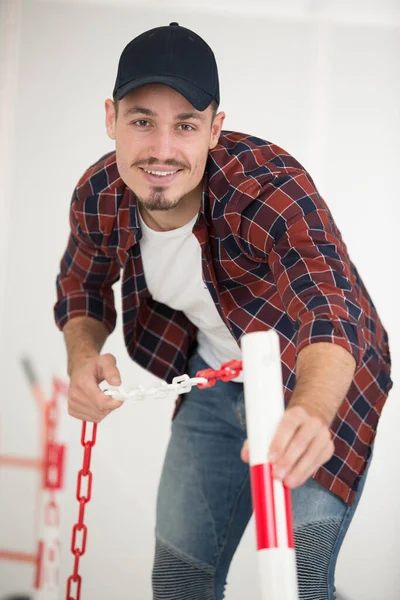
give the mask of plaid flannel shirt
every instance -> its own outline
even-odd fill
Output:
[[[353,355],[357,365],[352,384],[331,426],[335,448],[334,456],[314,474],[314,479],[351,505],[359,480],[365,469],[381,412],[391,386],[388,338],[372,301],[348,253],[347,248],[328,208],[307,171],[289,153],[272,143],[240,132],[222,131],[218,144],[209,152],[203,184],[202,203],[193,231],[201,246],[203,277],[221,317],[239,345],[242,334],[273,328],[279,333],[285,402],[289,402],[295,383],[296,355],[306,345],[317,342],[329,342],[340,345]],[[140,251],[141,232],[134,193],[120,179],[114,150],[103,156],[83,174],[73,192],[70,213],[71,232],[57,278],[57,301],[54,307],[56,323],[61,330],[70,318],[86,315],[101,320],[111,334],[117,321],[112,286],[122,275],[122,308],[124,339],[129,354],[133,360],[167,382],[186,371],[188,357],[196,345],[196,329],[182,313],[154,300],[147,289]],[[173,418],[179,409],[183,396],[177,400]]]

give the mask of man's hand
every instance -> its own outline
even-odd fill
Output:
[[[292,396],[278,426],[270,446],[267,460],[273,464],[275,476],[283,481],[287,487],[294,488],[303,484],[321,466],[331,458],[334,452],[334,444],[331,438],[330,427],[341,404],[346,396],[354,375],[356,364],[354,357],[345,349],[333,343],[316,342],[305,347],[299,352],[296,365],[296,382]],[[241,451],[241,457],[244,462],[250,462],[247,439]]]
[[[105,379],[109,385],[114,386],[122,385],[119,371],[116,365],[116,360],[114,356],[110,354],[105,354],[92,357],[72,370],[71,374],[68,398],[68,413],[72,416],[81,420],[98,423],[113,410],[121,406],[123,402],[115,400],[111,397],[107,396],[99,389],[98,384]]]
[[[287,408],[279,424],[269,450],[268,461],[274,464],[274,475],[290,488],[295,488],[303,484],[317,469],[331,458],[334,452],[334,447],[329,428],[323,420],[316,416],[311,416],[303,406],[295,406]],[[241,452],[241,457],[244,462],[249,462],[248,442],[246,439]]]

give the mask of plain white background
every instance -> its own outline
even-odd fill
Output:
[[[111,97],[119,56],[127,42],[144,30],[176,21],[200,34],[213,47],[219,66],[222,110],[228,114],[223,128],[250,133],[277,143],[298,158],[310,172],[332,212],[390,335],[395,383],[399,372],[399,330],[397,310],[398,195],[400,102],[399,67],[399,4],[394,1],[367,0],[326,2],[247,0],[161,2],[38,2],[27,0],[3,3],[0,25],[1,52],[0,261],[1,358],[0,453],[38,457],[38,414],[19,360],[28,354],[47,393],[53,373],[66,376],[66,359],[63,338],[54,325],[55,279],[68,234],[68,208],[74,186],[86,168],[114,146],[104,130],[104,99]],[[157,483],[168,438],[173,401],[126,404],[101,423],[92,462],[94,477],[93,498],[87,509],[88,549],[81,561],[84,598],[149,600]],[[395,385],[384,410],[375,447],[375,453],[364,495],[340,554],[337,571],[337,588],[345,600],[399,600],[400,588],[399,430],[400,426],[399,393]],[[35,499],[37,475],[4,467],[0,471],[0,547],[32,553],[35,547]],[[69,447],[62,515],[61,598],[65,596],[64,582],[71,571],[70,534],[78,509],[75,494],[76,474],[81,462],[80,423],[68,416],[64,405],[60,435]],[[254,532],[252,520],[232,562],[226,599],[259,598]],[[123,343],[120,319],[104,350],[116,354],[125,385],[152,384],[156,379],[129,361]],[[0,564],[0,595],[31,590],[33,568],[4,560]],[[120,309],[119,283],[115,287],[117,308]]]

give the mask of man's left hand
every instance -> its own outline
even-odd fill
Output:
[[[271,443],[267,460],[273,464],[275,477],[282,480],[285,485],[290,488],[295,488],[303,484],[317,469],[331,458],[334,452],[334,445],[328,425],[320,417],[311,415],[304,407],[297,405],[286,409]],[[249,462],[249,456],[248,441],[246,440],[241,451],[241,457],[244,462]]]

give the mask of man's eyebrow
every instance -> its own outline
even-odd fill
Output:
[[[128,117],[134,115],[141,114],[147,116],[156,117],[159,115],[150,109],[143,107],[138,106],[134,106],[127,109],[124,113],[124,117]],[[204,118],[200,113],[194,112],[185,112],[179,114],[175,116],[175,120],[180,120],[197,119],[203,122]]]
[[[129,117],[127,116],[138,114],[143,114],[147,116],[158,116],[152,110],[142,107],[138,106],[134,106],[129,108],[124,112],[124,117]]]
[[[188,112],[184,113],[181,113],[175,116],[176,120],[182,120],[197,119],[203,121],[204,119],[203,115],[199,113],[195,112]]]

